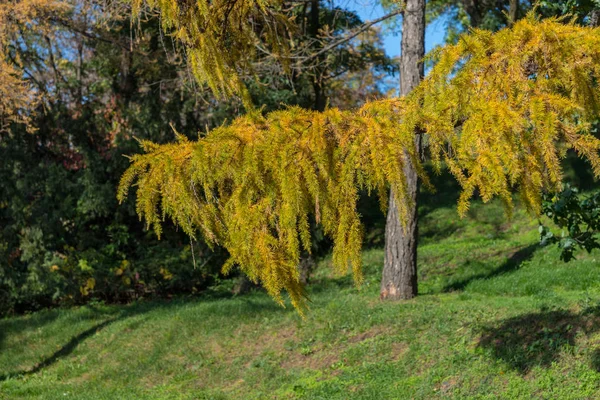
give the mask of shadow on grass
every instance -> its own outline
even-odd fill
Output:
[[[28,331],[34,331],[42,329],[60,319],[62,325],[68,326],[72,323],[84,321],[95,321],[103,317],[114,317],[114,311],[105,310],[101,310],[89,304],[83,312],[73,313],[65,316],[65,312],[69,308],[58,308],[42,310],[30,314],[4,318],[0,319],[0,352],[4,346],[4,341],[7,336],[18,334],[21,335]]]
[[[574,350],[575,339],[578,334],[590,335],[600,330],[600,308],[596,307],[587,309],[578,314],[565,310],[549,311],[522,315],[505,320],[498,325],[484,327],[477,346],[490,351],[492,356],[504,362],[511,368],[522,374],[526,374],[533,368],[539,366],[546,368],[550,367],[552,363],[559,360],[561,353]],[[591,365],[596,371],[600,371],[600,350],[595,350],[590,361]]]
[[[533,244],[522,248],[515,252],[502,264],[498,267],[490,271],[483,273],[473,275],[455,282],[450,283],[443,288],[443,292],[462,291],[473,281],[484,279],[490,279],[517,270],[523,262],[532,258],[536,250],[538,250],[540,246],[537,244]]]
[[[68,342],[51,355],[45,358],[31,369],[0,375],[0,382],[12,378],[16,378],[37,373],[47,367],[52,365],[62,358],[66,357],[74,351],[80,343],[97,332],[101,330],[110,324],[124,317],[123,315],[119,317],[109,319],[94,325],[75,336]]]
[[[64,343],[52,354],[36,357],[40,361],[31,367],[16,371],[0,371],[0,382],[13,378],[18,378],[38,373],[71,355],[85,341],[112,324],[155,311],[170,314],[172,309],[184,309],[188,306],[198,305],[202,319],[208,319],[212,316],[223,317],[227,316],[238,322],[244,318],[260,318],[265,314],[281,313],[286,310],[265,295],[258,293],[252,293],[226,301],[222,300],[227,296],[200,296],[192,298],[175,298],[171,300],[161,300],[140,302],[125,306],[114,306],[98,308],[88,306],[83,310],[70,310],[65,308],[44,311],[30,316],[11,319],[0,320],[0,351],[7,345],[3,340],[12,335],[23,335],[25,331],[41,330],[50,325],[49,331],[59,329],[75,333],[70,339],[63,339]],[[135,320],[127,326],[127,329],[137,329],[144,321]],[[89,321],[86,327],[81,327],[81,321]],[[78,323],[79,328],[70,325]],[[76,329],[84,329],[77,334]],[[26,346],[26,343],[19,343],[20,346]]]

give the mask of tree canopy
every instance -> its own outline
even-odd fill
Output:
[[[195,142],[178,135],[178,143],[161,145],[142,141],[146,154],[133,156],[131,165],[122,178],[118,195],[121,202],[137,178],[137,211],[160,235],[162,222],[168,215],[193,238],[200,232],[208,242],[223,244],[231,255],[224,269],[237,265],[254,281],[260,281],[273,297],[282,303],[282,291],[288,291],[294,306],[301,309],[305,306],[297,268],[300,249],[310,250],[309,218],[313,217],[334,240],[333,262],[341,272],[352,266],[357,283],[361,280],[360,256],[362,229],[356,206],[359,189],[376,190],[385,208],[387,188],[393,188],[401,221],[408,206],[402,165],[409,159],[416,165],[420,178],[429,185],[421,155],[416,153],[414,140],[423,140],[437,172],[446,165],[463,188],[457,209],[462,216],[476,193],[486,202],[498,195],[510,213],[513,190],[517,190],[532,213],[539,214],[542,192],[560,190],[561,176],[560,160],[570,147],[591,163],[595,176],[600,176],[599,140],[589,133],[590,124],[598,111],[600,67],[600,30],[557,19],[540,20],[532,15],[497,33],[477,30],[433,54],[435,65],[419,87],[406,97],[372,102],[355,111],[326,110],[321,113],[293,107],[263,116],[255,111],[211,131]]]
[[[6,129],[8,125],[15,122],[20,123],[29,123],[31,110],[35,108],[39,99],[39,93],[31,90],[29,86],[24,82],[21,71],[22,61],[13,47],[16,37],[19,37],[24,25],[44,35],[51,35],[52,27],[48,22],[48,15],[60,15],[70,10],[67,4],[58,0],[25,0],[21,1],[9,1],[0,3],[0,131]],[[17,41],[19,45],[24,45],[24,43]]]
[[[238,69],[248,72],[256,53],[256,43],[262,42],[269,46],[275,54],[285,54],[288,49],[289,38],[292,25],[289,16],[282,12],[283,3],[266,0],[245,0],[241,1],[223,0],[212,1],[202,0],[198,1],[186,0],[181,1],[171,0],[131,0],[134,14],[139,16],[146,5],[159,10],[163,27],[185,46],[192,71],[199,82],[208,84],[215,94],[227,97],[236,94],[241,94],[249,105],[247,91],[240,77]]]

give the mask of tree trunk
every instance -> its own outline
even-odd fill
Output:
[[[517,0],[510,0],[509,3],[509,25],[513,25],[517,20],[518,19],[519,5],[519,1]]]
[[[250,292],[253,288],[257,287],[257,285],[252,282],[246,275],[242,274],[234,286],[232,291],[234,295],[244,295]]]
[[[300,281],[304,286],[308,285],[312,271],[313,271],[316,265],[314,258],[308,253],[303,251],[300,260],[299,268],[300,274]]]
[[[323,83],[323,76],[324,72],[322,67],[318,66],[314,69],[314,75],[312,79],[312,83],[314,92],[314,102],[313,109],[320,112],[325,110],[327,101]],[[309,32],[311,39],[318,39],[321,27],[320,22],[320,0],[311,0],[311,2]],[[320,58],[316,61],[319,65]]]
[[[470,25],[473,27],[478,27],[482,19],[480,3],[478,0],[466,0],[463,2],[463,6],[470,19]]]
[[[592,10],[589,17],[590,18],[589,23],[590,26],[593,27],[598,27],[600,24],[600,8],[595,8],[597,9]]]
[[[326,106],[327,101],[323,85],[322,76],[324,72],[322,67],[316,67],[312,79],[312,84],[314,92],[314,96],[313,109],[320,112],[324,111]],[[307,251],[302,251],[298,267],[300,274],[300,283],[305,286],[309,283],[310,277],[316,265],[314,258]],[[311,0],[310,16],[309,28],[308,32],[311,38],[315,39],[318,37],[321,26],[320,25],[320,0]]]
[[[381,299],[412,299],[417,293],[417,253],[418,231],[417,198],[419,187],[419,183],[415,167],[411,162],[407,162],[404,171],[407,182],[407,189],[412,202],[412,208],[408,214],[406,228],[402,227],[392,192],[390,195],[389,206],[386,224],[385,251],[385,258],[381,286]],[[411,92],[414,87],[418,85],[424,74],[423,58],[425,53],[424,41],[425,37],[425,0],[407,0],[403,18],[400,75],[400,91],[402,96],[406,95]],[[415,145],[420,154],[420,138],[418,137]]]

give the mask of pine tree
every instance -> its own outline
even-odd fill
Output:
[[[433,54],[435,64],[427,78],[406,97],[372,102],[355,111],[326,110],[318,113],[293,107],[263,116],[254,111],[208,133],[196,142],[180,137],[177,143],[162,145],[142,142],[146,154],[132,157],[132,165],[122,179],[118,196],[122,200],[137,178],[137,211],[160,235],[162,219],[169,216],[193,238],[200,234],[209,242],[223,244],[231,254],[224,271],[237,264],[253,281],[259,281],[275,299],[282,303],[281,291],[286,290],[297,308],[305,305],[297,267],[300,249],[310,250],[309,216],[314,215],[334,241],[333,262],[340,272],[352,267],[356,282],[361,283],[361,222],[355,206],[360,188],[378,192],[384,209],[387,202],[387,191],[391,186],[400,220],[404,227],[414,204],[403,171],[410,162],[424,185],[432,189],[415,145],[417,132],[427,146],[427,153],[437,172],[447,167],[462,187],[457,211],[464,216],[475,193],[485,202],[499,196],[509,215],[513,206],[512,192],[516,189],[532,214],[539,214],[542,192],[560,190],[561,174],[560,160],[570,148],[589,161],[596,176],[600,176],[600,140],[589,134],[590,122],[598,114],[600,66],[600,30],[553,18],[540,21],[531,13],[511,27],[495,33],[477,30]]]

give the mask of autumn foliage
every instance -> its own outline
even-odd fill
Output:
[[[260,42],[266,44],[274,54],[284,55],[288,50],[291,25],[288,16],[282,12],[283,4],[277,1],[259,0],[245,0],[241,1],[223,0],[210,1],[206,0],[193,1],[189,0],[176,1],[166,0],[131,0],[134,15],[139,17],[145,10],[159,10],[164,30],[184,45],[192,73],[201,84],[207,84],[217,96],[227,97],[236,94],[241,95],[248,105],[250,101],[247,90],[240,76],[242,71],[250,71],[256,55],[256,44]]]
[[[406,214],[408,205],[402,168],[408,158],[416,165],[423,183],[429,184],[421,156],[415,152],[414,140],[422,140],[437,172],[446,166],[463,187],[457,210],[463,216],[476,193],[486,202],[499,195],[510,213],[513,191],[517,190],[532,213],[539,213],[542,192],[558,190],[561,182],[560,160],[570,147],[591,163],[596,176],[600,176],[599,140],[589,133],[590,124],[598,111],[600,68],[600,31],[555,19],[537,20],[533,15],[498,33],[477,30],[433,54],[435,66],[420,86],[409,97],[372,102],[353,112],[329,109],[321,113],[292,108],[262,116],[255,112],[212,131],[194,143],[180,137],[177,143],[164,145],[142,142],[147,154],[132,156],[132,164],[122,179],[118,197],[122,200],[137,178],[137,211],[160,234],[160,223],[169,216],[192,237],[200,232],[207,241],[225,246],[231,255],[224,269],[237,265],[253,280],[260,281],[273,297],[282,303],[281,291],[287,290],[295,307],[305,306],[297,268],[301,248],[310,251],[309,218],[314,217],[334,240],[333,264],[342,272],[350,265],[360,283],[362,227],[356,207],[359,189],[375,190],[385,206],[388,187],[395,193],[401,220]]]
[[[49,35],[52,30],[49,16],[68,12],[69,6],[66,2],[59,0],[26,0],[0,2],[0,131],[7,128],[12,122],[29,124],[31,113],[37,104],[40,94],[31,88],[23,79],[20,60],[17,54],[10,49],[10,43],[20,36],[20,30],[27,29],[33,29],[44,35]]]

